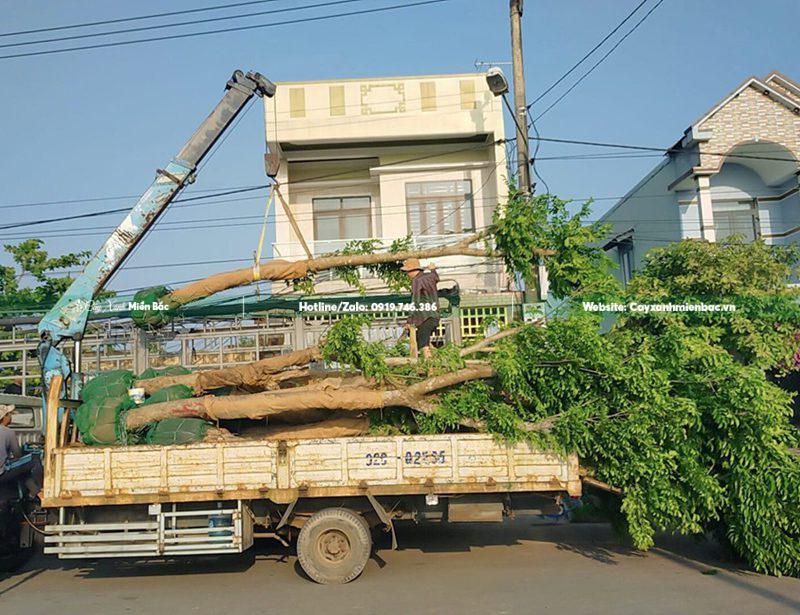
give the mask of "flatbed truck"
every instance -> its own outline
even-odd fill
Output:
[[[372,532],[382,530],[389,533],[396,547],[395,520],[467,522],[498,522],[515,513],[545,514],[558,512],[562,497],[581,495],[577,458],[539,451],[527,443],[505,444],[486,434],[466,434],[375,436],[270,441],[241,439],[173,446],[148,445],[91,447],[72,441],[69,412],[58,416],[59,397],[53,393],[47,405],[44,504],[58,521],[46,526],[45,551],[61,558],[133,557],[147,558],[243,552],[252,546],[255,538],[274,538],[287,545],[296,538],[299,563],[312,580],[322,583],[345,583],[360,575],[372,551]]]
[[[46,526],[45,551],[62,558],[157,557],[243,552],[258,538],[274,538],[288,545],[296,537],[299,561],[310,578],[321,583],[346,583],[360,574],[372,550],[372,531],[378,527],[390,533],[393,547],[397,545],[393,522],[400,519],[492,522],[519,511],[538,513],[557,512],[563,495],[579,496],[581,487],[576,456],[563,457],[534,449],[528,443],[504,444],[483,433],[270,441],[241,439],[188,445],[88,447],[79,442],[68,410],[78,403],[81,385],[81,342],[93,301],[154,223],[185,186],[193,182],[200,164],[253,97],[273,97],[276,86],[258,72],[234,72],[219,103],[167,166],[157,171],[155,180],[51,310],[40,321],[39,357],[45,389],[45,480],[42,504],[53,512],[54,521]],[[73,340],[73,360],[71,364],[59,345],[66,339]],[[267,174],[273,178],[277,172],[275,155],[266,153]],[[69,379],[68,398],[61,400],[65,377]]]

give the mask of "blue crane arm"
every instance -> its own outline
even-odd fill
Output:
[[[45,382],[49,382],[48,373],[68,373],[66,357],[55,347],[66,338],[75,340],[75,371],[80,372],[80,345],[94,299],[167,207],[186,185],[192,182],[198,165],[254,95],[273,97],[276,89],[275,85],[259,73],[236,71],[226,85],[226,92],[216,107],[202,123],[176,156],[164,169],[159,169],[155,179],[122,222],[94,255],[51,310],[39,322],[38,329],[41,339],[39,357]],[[77,389],[73,381],[73,392]]]
[[[38,326],[40,335],[47,338],[54,347],[65,338],[81,340],[92,306],[93,300],[171,202],[192,179],[197,166],[254,95],[272,97],[276,86],[258,73],[236,71],[226,86],[226,93],[217,106],[199,127],[177,155],[163,170],[159,168],[155,179],[122,222],[94,255],[53,308],[43,317]]]

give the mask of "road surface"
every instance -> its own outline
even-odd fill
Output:
[[[741,570],[736,563],[723,559],[715,547],[688,539],[662,539],[654,550],[644,555],[620,544],[604,524],[541,525],[524,519],[498,525],[400,526],[398,533],[400,550],[379,549],[360,578],[346,586],[318,586],[304,578],[291,551],[269,541],[238,557],[183,559],[166,562],[84,561],[59,560],[37,556],[22,571],[0,579],[0,606],[3,613],[104,615],[119,613],[147,613],[173,615],[207,613],[282,613],[326,615],[341,613],[465,614],[480,613],[555,613],[561,615],[586,613],[775,614],[800,612],[800,579],[768,577]]]

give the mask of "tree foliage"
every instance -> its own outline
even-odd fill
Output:
[[[615,282],[609,261],[598,247],[604,228],[583,224],[588,205],[570,215],[567,203],[548,195],[527,200],[516,194],[496,215],[492,232],[487,237],[503,254],[507,265],[530,281],[536,273],[533,248],[550,248],[558,252],[547,260],[551,289],[568,300],[564,309],[544,327],[526,326],[517,334],[500,341],[488,358],[497,376],[493,380],[469,382],[440,394],[432,416],[384,411],[378,430],[434,432],[462,430],[464,418],[480,421],[492,432],[508,440],[530,439],[541,445],[579,454],[582,464],[598,479],[624,490],[618,510],[636,546],[646,550],[659,530],[690,534],[714,533],[761,573],[800,575],[800,459],[791,449],[798,446],[798,430],[791,422],[791,395],[772,382],[769,374],[795,368],[800,317],[796,290],[788,285],[799,257],[795,249],[734,241],[720,244],[688,239],[653,251],[627,289]],[[736,311],[622,312],[610,326],[605,315],[583,310],[587,298],[631,304],[732,304]],[[360,333],[351,327],[350,336],[337,342],[337,353],[349,353],[347,362],[375,375],[376,351],[355,341]],[[523,425],[551,419],[553,428],[545,433],[526,431]],[[408,377],[436,366],[422,364],[394,371]],[[445,370],[453,364],[439,360]],[[452,357],[451,349],[437,352]]]
[[[69,267],[82,267],[90,256],[88,251],[76,252],[53,257],[43,248],[44,242],[39,239],[28,239],[16,245],[5,244],[5,251],[11,255],[14,266],[0,266],[0,309],[7,311],[31,311],[43,308],[49,308],[66,290],[74,279],[66,275],[52,275]]]

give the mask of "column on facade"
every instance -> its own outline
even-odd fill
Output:
[[[712,204],[712,198],[710,186],[710,176],[706,175],[698,175],[696,178],[700,225],[700,237],[714,243],[716,240]]]

